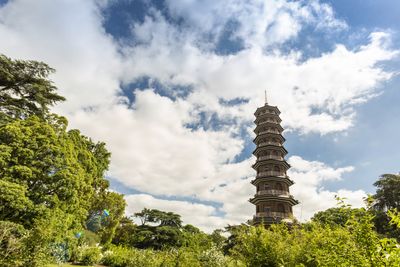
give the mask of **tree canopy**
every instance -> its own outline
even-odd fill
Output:
[[[392,209],[396,209],[400,210],[400,174],[383,174],[374,184],[377,188],[376,194],[374,196],[375,201],[374,206],[377,210],[386,211]]]
[[[0,123],[18,118],[25,118],[31,115],[42,117],[49,112],[49,107],[60,101],[64,101],[66,99],[56,93],[57,88],[47,77],[55,71],[45,63],[31,60],[13,60],[5,56],[0,54]]]

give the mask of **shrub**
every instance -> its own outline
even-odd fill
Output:
[[[100,262],[102,255],[101,256],[101,251],[99,247],[88,247],[83,249],[79,262],[84,265],[93,265]]]
[[[128,266],[131,250],[131,249],[125,247],[115,246],[110,246],[108,250],[104,252],[102,260],[102,263],[108,266],[113,267],[124,267]]]
[[[24,243],[28,235],[28,231],[21,225],[14,223],[6,221],[0,221],[0,266],[24,266],[27,260],[26,255]]]
[[[201,266],[214,267],[222,267],[227,266],[227,257],[224,256],[221,250],[218,250],[217,247],[213,246],[208,250],[204,251],[200,254],[198,258],[201,265]]]

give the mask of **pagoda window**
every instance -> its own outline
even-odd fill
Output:
[[[277,211],[279,212],[283,212],[281,213],[285,212],[285,208],[283,204],[279,203],[277,206]]]
[[[265,183],[264,186],[264,190],[270,190],[271,189],[271,185],[267,183]]]
[[[278,171],[280,171],[280,168],[278,166],[274,166],[274,171],[280,172]]]
[[[282,191],[283,191],[283,187],[281,183],[277,183],[276,185],[276,189]]]
[[[269,206],[264,206],[263,211],[267,213],[270,213],[271,211],[271,207]]]

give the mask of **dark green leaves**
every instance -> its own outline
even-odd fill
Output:
[[[25,118],[31,115],[35,115],[43,118],[49,111],[49,107],[60,101],[64,101],[66,99],[56,93],[56,88],[48,77],[54,70],[45,63],[34,61],[13,60],[3,55],[0,55],[0,124],[11,119]]]

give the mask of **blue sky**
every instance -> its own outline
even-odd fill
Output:
[[[32,1],[24,0],[1,1],[0,8],[0,52],[15,58],[43,60],[58,70],[52,78],[67,101],[53,110],[68,117],[70,125],[97,140],[105,141],[112,154],[111,165],[108,173],[113,189],[126,194],[128,216],[144,207],[175,211],[182,215],[184,222],[196,225],[207,231],[230,224],[244,222],[254,214],[254,207],[247,201],[256,191],[249,181],[254,178],[252,150],[253,111],[263,103],[264,89],[268,90],[269,103],[281,109],[289,161],[292,166],[290,176],[296,183],[290,190],[301,203],[293,210],[299,219],[306,220],[315,212],[335,205],[334,195],[345,197],[355,206],[360,206],[365,194],[374,192],[373,183],[381,174],[399,172],[400,152],[397,144],[400,110],[399,48],[400,44],[398,18],[400,3],[394,0],[276,1],[260,0],[248,1],[230,0],[225,2],[211,1],[90,0],[86,1],[46,0]]]

